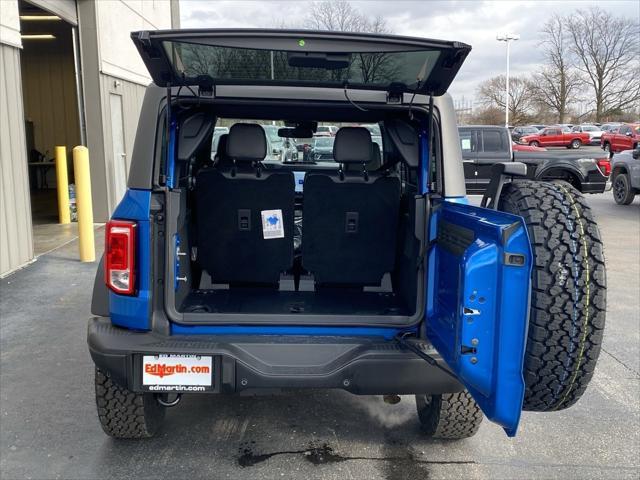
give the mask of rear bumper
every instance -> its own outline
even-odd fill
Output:
[[[373,338],[349,337],[235,336],[226,335],[164,336],[153,333],[142,333],[114,327],[108,318],[94,317],[88,323],[88,345],[93,360],[97,367],[106,372],[117,382],[133,391],[141,391],[141,356],[156,354],[196,354],[213,356],[217,375],[215,392],[228,393],[267,388],[340,388],[356,394],[409,394],[430,393],[435,394],[456,392],[464,389],[459,382],[401,347],[396,342]],[[441,360],[435,351],[424,350],[436,359]]]
[[[582,193],[589,194],[595,194],[602,193],[609,190],[611,188],[611,184],[603,177],[603,181],[593,182],[582,182],[581,187]]]

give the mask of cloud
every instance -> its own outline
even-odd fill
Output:
[[[350,1],[354,7],[372,18],[378,16],[384,19],[394,34],[461,41],[472,45],[472,51],[451,87],[450,91],[456,97],[473,98],[479,82],[505,72],[506,58],[505,44],[495,40],[498,32],[511,32],[521,34],[521,40],[511,43],[511,74],[529,76],[539,69],[543,59],[538,44],[540,40],[539,31],[544,23],[554,14],[565,15],[577,10],[597,6],[618,15],[640,13],[640,8],[636,1],[572,1],[568,2],[522,1]],[[302,27],[308,11],[310,2],[273,0],[267,1],[224,1],[182,0],[180,4],[182,28],[275,28],[285,25],[293,28]]]

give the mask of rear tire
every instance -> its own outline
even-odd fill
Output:
[[[632,203],[635,197],[635,191],[631,187],[629,178],[626,173],[617,173],[613,180],[613,196],[616,203],[620,205],[628,205]]]
[[[482,421],[483,417],[481,410],[469,393],[466,390],[462,392],[438,395],[416,395],[416,404],[419,418],[423,432],[430,438],[455,440],[471,437],[476,434]]]
[[[604,152],[608,155],[609,159],[613,157],[613,153],[611,149],[610,143],[606,142],[605,144],[604,142],[603,148]]]
[[[107,435],[120,439],[131,439],[150,438],[154,436],[160,428],[163,422],[166,409],[159,404],[152,393],[135,393],[115,383],[96,367],[95,372],[95,392],[98,415],[102,428]]]
[[[529,329],[524,363],[525,393],[523,409],[530,411],[551,411],[564,409],[576,403],[583,394],[592,377],[600,350],[605,323],[606,283],[603,249],[598,228],[590,209],[581,193],[563,183],[517,181],[506,185],[500,203],[500,210],[522,216],[526,224],[533,251],[532,291]]]

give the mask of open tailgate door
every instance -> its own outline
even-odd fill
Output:
[[[532,252],[524,222],[519,216],[468,205],[443,202],[434,211],[432,226],[435,243],[430,255],[427,300],[427,336],[476,401],[486,416],[503,427],[509,436],[515,435],[521,413],[525,387],[523,376],[523,361],[526,344],[529,314]]]

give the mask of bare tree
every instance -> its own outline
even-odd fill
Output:
[[[322,30],[367,33],[386,33],[390,32],[385,20],[380,16],[372,18],[368,17],[345,0],[311,2],[305,24],[309,29]],[[354,55],[349,71],[358,74],[362,83],[377,83],[391,81],[397,74],[397,67],[392,56],[386,53],[368,53]]]
[[[529,118],[531,109],[533,105],[532,85],[528,80],[515,76],[510,78],[509,85],[509,113],[510,121],[515,124],[524,122]],[[504,75],[500,75],[489,79],[480,84],[478,91],[479,103],[488,109],[493,108],[501,109],[504,113],[505,103],[505,95],[506,79]]]
[[[308,28],[319,30],[378,33],[389,33],[388,27],[384,19],[380,16],[371,19],[355,8],[346,0],[340,0],[330,1],[327,0],[318,2],[312,2],[309,8],[309,12],[306,18],[305,23]]]
[[[576,66],[581,73],[592,91],[595,104],[595,121],[601,121],[609,114],[636,106],[640,98],[640,58],[639,54],[640,28],[637,18],[627,17],[615,17],[610,13],[596,7],[585,11],[581,10],[566,19],[565,24],[572,41],[570,48],[576,59]]]
[[[580,76],[570,62],[570,55],[568,43],[569,38],[566,30],[565,23],[561,17],[555,15],[546,22],[541,32],[543,39],[540,44],[543,49],[543,54],[545,58],[545,65],[539,73],[535,74],[532,88],[534,97],[544,108],[549,109],[555,113],[559,123],[564,123],[568,112],[568,107],[577,90],[580,80]]]

